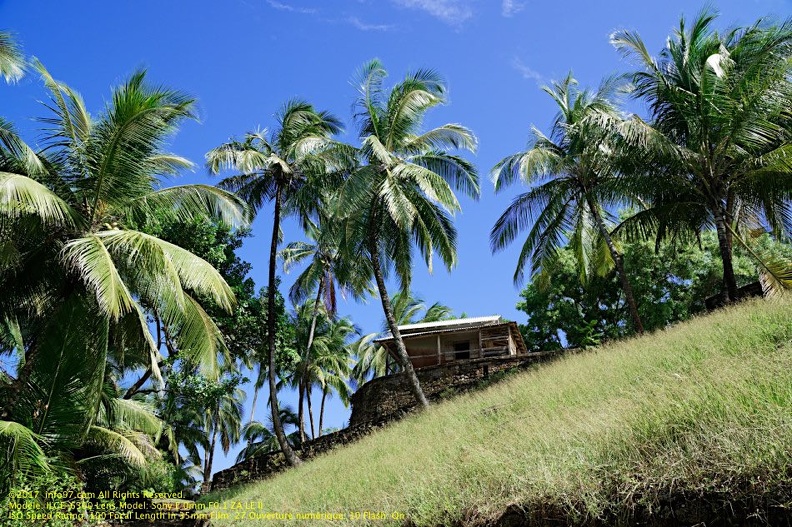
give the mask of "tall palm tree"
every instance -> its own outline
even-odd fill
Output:
[[[407,374],[413,394],[421,407],[429,406],[408,356],[394,317],[385,281],[390,270],[394,269],[403,290],[408,290],[412,273],[413,244],[417,245],[431,272],[433,255],[437,252],[448,270],[456,264],[456,232],[450,216],[461,208],[454,191],[459,191],[475,199],[479,194],[478,176],[473,165],[461,157],[447,153],[452,149],[476,150],[476,139],[470,130],[458,124],[447,124],[425,132],[421,132],[422,120],[428,110],[445,102],[446,87],[439,75],[432,70],[418,70],[387,91],[382,85],[387,72],[376,58],[360,69],[355,117],[360,129],[362,163],[350,176],[343,190],[342,206],[349,214],[347,230],[357,242],[355,258],[365,255],[370,262],[385,316],[395,341],[399,361]]]
[[[289,378],[289,384],[298,389],[298,422],[300,441],[306,441],[303,407],[307,402],[312,440],[317,436],[313,414],[312,395],[314,387],[319,387],[323,394],[323,401],[333,391],[338,392],[345,405],[348,400],[349,389],[347,382],[350,372],[350,351],[347,341],[357,330],[348,318],[337,319],[321,304],[315,317],[316,305],[313,300],[308,300],[296,307],[293,315],[296,345],[299,349],[309,349],[308,353],[303,355]],[[313,338],[312,346],[308,348],[306,343],[309,338]],[[321,423],[324,412],[320,412]]]
[[[203,481],[201,487],[202,493],[207,493],[211,488],[211,479],[214,456],[218,437],[224,454],[228,454],[230,447],[240,441],[242,433],[242,406],[246,394],[241,388],[237,387],[230,392],[220,395],[213,407],[206,410],[204,428],[209,438],[208,448],[205,452],[203,471]]]
[[[307,235],[315,243],[299,242],[290,243],[281,253],[286,271],[293,266],[310,259],[308,266],[297,278],[290,290],[290,298],[296,305],[305,300],[315,289],[316,293],[312,307],[308,333],[299,367],[306,371],[311,369],[310,361],[317,323],[322,305],[327,317],[332,318],[336,315],[338,291],[344,296],[348,294],[358,300],[363,299],[366,294],[373,293],[370,284],[371,271],[366,261],[353,261],[343,258],[341,248],[343,241],[339,216],[334,201],[327,199],[328,207],[320,211],[318,224],[311,222],[308,226]],[[298,417],[300,425],[300,439],[305,441],[303,402],[307,387],[304,382],[298,382]],[[297,375],[297,379],[305,380],[303,376]],[[298,315],[302,311],[298,308]]]
[[[327,321],[327,326],[321,337],[314,342],[312,362],[315,366],[316,376],[314,380],[322,394],[320,408],[318,426],[318,436],[322,435],[325,405],[326,399],[335,392],[345,406],[349,406],[349,399],[351,392],[348,382],[351,372],[351,350],[348,345],[348,340],[357,330],[348,318],[337,319],[333,317]],[[311,385],[309,381],[309,402],[310,400]]]
[[[621,53],[637,62],[639,70],[633,73],[634,96],[648,103],[652,121],[651,127],[636,118],[631,125],[647,162],[646,170],[635,170],[651,208],[634,220],[659,228],[660,236],[673,235],[683,230],[697,231],[714,226],[717,232],[723,268],[724,297],[728,302],[737,299],[737,285],[732,262],[732,247],[735,235],[741,230],[767,225],[778,236],[788,236],[791,228],[792,164],[790,155],[792,87],[789,80],[792,69],[792,19],[776,25],[762,19],[751,26],[719,33],[712,27],[717,15],[704,9],[688,27],[684,17],[658,58],[652,56],[637,33],[625,31],[614,34],[611,41]]]
[[[186,159],[164,151],[164,142],[183,120],[192,118],[193,99],[179,92],[147,85],[142,70],[114,90],[111,102],[97,120],[90,116],[79,94],[54,79],[40,64],[36,65],[52,95],[52,115],[42,120],[48,125],[40,152],[15,141],[0,141],[0,228],[3,240],[0,250],[0,353],[18,356],[16,375],[0,386],[0,397],[5,401],[0,420],[15,423],[0,428],[18,432],[15,439],[0,432],[0,442],[42,439],[50,450],[63,453],[80,446],[93,425],[109,363],[126,370],[149,367],[158,372],[159,355],[145,316],[156,311],[172,333],[183,358],[210,372],[216,371],[217,355],[224,349],[220,333],[194,297],[206,296],[228,311],[234,306],[234,295],[217,271],[204,261],[185,250],[136,229],[154,218],[168,213],[184,219],[207,215],[239,226],[244,220],[243,203],[231,194],[206,185],[187,185],[160,189],[160,179],[191,165]],[[27,453],[38,452],[31,445]]]
[[[560,109],[548,137],[534,127],[531,149],[504,158],[492,169],[496,193],[502,190],[519,178],[534,187],[517,197],[499,218],[491,231],[490,239],[493,252],[501,250],[513,241],[521,231],[531,225],[519,257],[514,277],[515,282],[520,282],[529,259],[535,274],[554,258],[567,233],[571,233],[569,242],[575,247],[581,269],[585,271],[592,244],[585,239],[594,229],[606,244],[617,271],[635,330],[642,334],[643,328],[634,294],[624,268],[623,256],[616,246],[608,227],[606,207],[624,203],[626,197],[620,188],[620,182],[608,144],[608,138],[616,131],[601,126],[603,114],[616,123],[620,118],[609,97],[615,85],[607,80],[597,92],[576,90],[576,80],[570,74],[563,81],[544,88]]]
[[[267,330],[268,376],[272,419],[275,432],[288,463],[294,465],[301,463],[288,442],[279,418],[275,361],[275,335],[276,327],[275,312],[276,264],[282,216],[296,215],[304,220],[315,214],[320,202],[318,197],[323,188],[332,187],[333,180],[328,175],[336,160],[336,143],[330,138],[342,129],[339,120],[329,113],[316,111],[308,102],[294,100],[287,102],[276,117],[277,127],[270,135],[265,132],[248,133],[243,141],[232,141],[215,148],[207,154],[207,165],[212,173],[217,173],[222,169],[237,169],[241,174],[224,179],[220,186],[234,191],[244,198],[256,212],[260,210],[266,200],[274,200],[273,223],[269,257],[267,308]]]

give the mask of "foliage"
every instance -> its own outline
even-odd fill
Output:
[[[13,35],[7,31],[0,31],[0,74],[5,78],[6,82],[14,82],[24,75],[25,65],[25,60]]]
[[[634,118],[623,127],[629,146],[631,164],[624,185],[643,195],[649,208],[632,219],[632,228],[641,231],[654,230],[659,238],[672,237],[716,227],[723,268],[725,300],[736,300],[736,283],[731,262],[735,239],[755,229],[767,229],[782,240],[790,235],[792,183],[791,141],[792,61],[792,19],[777,23],[769,19],[761,19],[752,25],[719,32],[714,27],[716,16],[711,9],[704,9],[688,24],[684,17],[657,58],[651,55],[638,34],[628,31],[616,32],[611,40],[619,51],[636,62],[638,70],[632,73],[633,96],[642,100],[650,107],[652,126]],[[765,263],[763,271],[771,277],[765,284],[785,288],[792,287],[789,275],[790,264],[778,265]]]
[[[427,131],[422,130],[424,117],[429,110],[446,102],[446,86],[441,77],[433,70],[417,70],[388,90],[383,85],[387,73],[380,61],[375,59],[361,67],[356,80],[359,94],[354,108],[361,146],[359,150],[360,162],[345,183],[340,199],[342,209],[347,211],[347,258],[359,258],[362,254],[369,260],[389,330],[394,338],[398,361],[407,374],[413,394],[421,407],[427,407],[428,403],[409,359],[394,318],[385,280],[393,270],[404,291],[409,290],[412,273],[413,247],[417,247],[428,268],[432,271],[434,254],[438,255],[449,271],[456,263],[456,233],[451,216],[462,209],[455,191],[477,200],[480,192],[477,171],[472,163],[450,152],[457,149],[475,151],[478,142],[471,131],[459,124],[446,124]]]
[[[67,518],[56,518],[35,520],[25,516],[25,512],[42,512],[61,511],[74,514],[79,518],[88,517],[90,510],[90,504],[87,498],[78,497],[84,489],[82,483],[75,477],[63,471],[54,472],[42,471],[30,474],[10,487],[8,494],[0,500],[0,510],[4,514],[0,524],[4,527],[74,527],[75,522]],[[26,511],[21,508],[12,508],[8,506],[13,502],[20,507],[36,502],[40,506],[40,510]],[[16,511],[20,517],[12,517],[12,511]],[[51,497],[52,495],[61,496],[68,496],[69,498]],[[48,497],[46,493],[54,493]],[[48,505],[53,508],[47,509]]]
[[[228,312],[235,304],[232,291],[212,265],[183,249],[141,230],[153,217],[170,216],[184,221],[205,215],[233,225],[245,222],[241,200],[221,190],[199,184],[160,188],[161,179],[191,165],[187,160],[164,150],[167,142],[181,122],[193,118],[194,99],[180,92],[147,84],[145,72],[139,70],[113,92],[111,101],[97,118],[91,116],[78,93],[54,79],[39,63],[35,65],[51,95],[40,150],[32,150],[5,125],[0,143],[0,229],[3,235],[0,281],[4,293],[0,301],[0,354],[13,356],[9,382],[0,385],[2,431],[0,445],[15,457],[0,476],[7,479],[10,468],[20,477],[42,467],[42,451],[65,466],[80,462],[84,450],[93,449],[96,455],[114,456],[140,468],[146,462],[148,449],[157,431],[139,417],[148,411],[119,401],[115,379],[147,367],[158,380],[160,355],[148,327],[147,314],[157,315],[166,325],[184,358],[211,375],[224,348],[219,332],[196,298],[203,295]]]
[[[546,270],[551,278],[547,281],[534,280],[523,289],[517,308],[528,315],[528,322],[520,327],[529,351],[542,351],[570,347],[588,347],[633,333],[628,323],[629,315],[615,275],[612,271],[604,275],[592,274],[585,283],[580,280],[577,261],[571,248],[563,248]],[[649,331],[663,328],[674,322],[687,319],[705,309],[704,300],[720,291],[722,272],[719,268],[719,255],[716,234],[710,231],[701,236],[701,249],[696,242],[671,244],[663,242],[656,251],[653,243],[647,241],[625,242],[621,245],[629,277],[636,295],[643,300],[639,306],[641,318]],[[756,264],[739,249],[735,256],[735,271],[741,286],[756,280],[757,274]],[[775,243],[776,250],[782,249]]]

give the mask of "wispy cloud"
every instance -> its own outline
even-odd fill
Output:
[[[294,7],[294,6],[278,2],[274,0],[267,0],[267,2],[272,8],[280,10],[299,13],[304,14],[316,14],[317,10],[313,8],[308,8]]]
[[[518,57],[514,57],[511,64],[513,68],[521,74],[525,79],[532,80],[539,84],[546,82],[544,76],[538,72],[528,66]]]
[[[392,0],[397,4],[407,8],[411,8],[423,10],[432,16],[450,25],[459,26],[473,16],[473,12],[467,3],[461,0]]]
[[[519,12],[524,8],[525,4],[518,2],[515,0],[503,0],[501,12],[504,17],[510,17]]]
[[[394,25],[382,24],[375,24],[367,23],[363,21],[356,17],[350,17],[345,20],[350,24],[361,31],[388,31],[394,29]]]

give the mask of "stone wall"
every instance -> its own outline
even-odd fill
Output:
[[[491,376],[500,372],[527,367],[559,356],[560,352],[540,352],[520,356],[487,358],[449,363],[415,370],[427,399],[437,400],[451,394],[472,389]],[[353,427],[379,421],[391,415],[400,415],[411,410],[415,405],[415,400],[409,388],[408,380],[405,374],[400,373],[373,379],[359,388],[351,397],[352,411],[349,425]]]
[[[254,480],[265,479],[287,469],[288,465],[281,452],[277,451],[257,456],[253,458],[239,463],[214,475],[211,487],[212,491],[226,489],[236,484]],[[397,414],[378,421],[347,428],[324,435],[314,440],[306,441],[302,448],[295,449],[295,453],[304,461],[342,445],[353,442],[366,435],[384,426],[389,422],[399,417]]]

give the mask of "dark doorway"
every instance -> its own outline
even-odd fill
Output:
[[[462,360],[470,358],[470,341],[460,341],[458,342],[454,342],[453,346],[455,354],[455,360]]]

